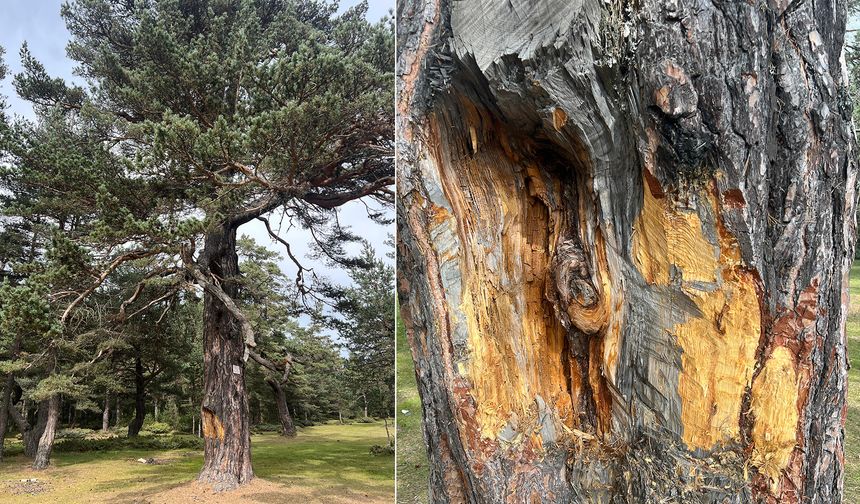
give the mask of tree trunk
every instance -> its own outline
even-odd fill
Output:
[[[102,432],[108,432],[109,428],[110,409],[109,402],[109,393],[106,393],[105,398],[103,411],[102,418]]]
[[[6,378],[2,392],[2,398],[0,398],[0,461],[3,461],[4,451],[4,442],[7,431],[9,414],[8,411],[11,406],[11,401],[12,389],[14,385],[14,375],[10,372]]]
[[[120,399],[119,394],[117,394],[115,406],[115,426],[118,427],[120,423],[121,416]]]
[[[128,437],[137,437],[143,425],[146,413],[145,408],[146,382],[140,354],[140,350],[136,350],[135,361],[135,416],[128,426]]]
[[[2,392],[2,398],[0,398],[0,461],[2,461],[4,456],[4,445],[5,438],[8,428],[8,420],[11,414],[9,410],[13,408],[12,395],[13,390],[16,386],[14,373],[10,372],[6,377]],[[22,335],[19,332],[15,337],[9,356],[11,360],[17,359],[19,355]]]
[[[47,402],[47,415],[45,427],[38,442],[38,446],[33,463],[32,468],[38,470],[47,468],[49,464],[55,436],[57,424],[60,412],[60,402],[59,395],[54,394]]]
[[[23,408],[24,414],[20,412],[11,404],[7,409],[8,413],[16,423],[22,435],[25,456],[32,458],[35,457],[39,441],[45,429],[48,418],[48,401],[46,400],[39,403],[37,416],[35,425],[31,424],[24,415],[27,411],[26,407]]]
[[[844,2],[661,2],[484,0],[472,2],[402,0],[398,12],[398,162],[399,290],[423,404],[432,502],[785,502],[841,502],[846,371],[845,329],[848,276],[853,254],[856,175],[847,88],[840,61],[847,9]]]
[[[362,393],[363,403],[363,414],[364,412],[363,418],[366,419],[368,418],[368,404],[367,397],[366,393]]]
[[[206,290],[204,298],[204,375],[202,411],[202,427],[205,440],[204,463],[198,480],[214,484],[215,489],[228,489],[247,483],[252,479],[249,415],[249,409],[244,377],[244,341],[240,333],[239,324],[235,317],[221,301]],[[207,237],[200,262],[203,269],[220,278],[221,287],[228,296],[235,298],[239,287],[233,279],[239,275],[235,228],[210,231]]]
[[[158,399],[154,399],[154,418],[153,416],[154,421],[158,421],[159,411]]]
[[[270,378],[266,378],[266,382],[272,390],[274,395],[278,411],[278,417],[282,427],[281,435],[288,437],[296,437],[296,431],[293,420],[290,414],[287,404],[285,391],[281,383],[274,379]]]

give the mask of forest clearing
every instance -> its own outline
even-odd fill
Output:
[[[394,388],[393,141],[393,22],[370,4],[268,0],[186,0],[174,1],[56,0],[33,11],[19,1],[3,7],[8,28],[0,44],[0,502],[28,502],[375,502],[393,499],[393,424]]]
[[[305,503],[375,502],[392,502],[394,493],[393,454],[371,454],[370,447],[387,443],[384,422],[342,424],[336,422],[300,429],[296,438],[287,438],[271,433],[253,435],[251,439],[256,477],[247,489],[218,496],[190,482],[202,467],[202,449],[157,450],[127,449],[80,452],[65,452],[60,442],[52,467],[44,471],[32,470],[21,452],[20,442],[7,439],[7,456],[0,466],[0,499],[5,503],[93,502],[140,503],[170,502],[170,497],[205,496],[208,502],[244,502],[293,502],[298,499]],[[178,435],[186,440],[194,436]]]

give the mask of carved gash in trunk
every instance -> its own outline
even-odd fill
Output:
[[[204,465],[199,476],[200,481],[212,483],[216,489],[227,489],[246,483],[253,478],[251,455],[248,404],[244,378],[245,364],[244,358],[245,342],[241,334],[240,323],[223,301],[206,288],[204,298],[204,387],[201,413],[204,442]],[[200,261],[202,268],[219,280],[222,292],[234,299],[237,293],[237,285],[234,279],[239,275],[238,258],[236,251],[236,227],[228,225],[208,233]]]
[[[853,253],[856,173],[845,79],[840,61],[845,25],[845,2],[614,2],[401,0],[398,6],[398,163],[399,289],[422,398],[431,469],[430,491],[433,502],[707,502],[839,502],[842,490],[846,365],[844,332],[848,273]]]

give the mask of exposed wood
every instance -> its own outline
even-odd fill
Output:
[[[840,502],[842,492],[846,367],[845,327],[848,271],[854,253],[857,173],[846,83],[841,61],[846,11],[845,2],[612,2],[399,0],[398,6],[398,162],[399,290],[423,404],[433,502],[801,502]]]

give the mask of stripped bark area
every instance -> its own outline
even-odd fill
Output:
[[[430,494],[433,502],[651,502],[668,498],[686,502],[839,502],[842,494],[847,276],[853,255],[857,175],[842,52],[846,9],[845,2],[616,2],[400,0],[398,7],[398,163],[399,289],[422,398],[431,471]]]

